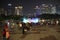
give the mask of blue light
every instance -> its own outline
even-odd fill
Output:
[[[38,23],[39,19],[38,21],[38,18],[34,18],[30,19],[32,18],[25,19],[27,18],[23,18],[23,22],[26,23],[32,23],[30,22],[34,23]]]
[[[27,19],[25,18],[23,18],[23,22],[26,23],[27,23]]]
[[[34,23],[38,23],[38,18],[33,18],[32,21]]]

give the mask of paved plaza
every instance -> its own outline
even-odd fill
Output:
[[[51,26],[36,26],[32,27],[30,31],[26,32],[27,33],[23,35],[21,31],[19,29],[18,31],[16,27],[16,31],[11,33],[10,36],[10,40],[60,40],[60,26],[55,25],[57,26],[53,26],[49,25]],[[1,38],[1,40],[2,40],[2,39]]]

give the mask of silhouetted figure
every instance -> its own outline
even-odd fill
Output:
[[[3,38],[3,40],[6,40],[6,33],[5,29],[4,28],[2,32]]]
[[[28,32],[29,28],[29,27],[25,25],[27,24],[23,23],[22,26],[22,33],[25,34],[27,30]]]
[[[26,25],[26,29],[29,31],[31,27],[30,23],[27,23]]]
[[[22,34],[25,34],[25,30],[24,30],[26,25],[24,24],[26,23],[22,23]]]

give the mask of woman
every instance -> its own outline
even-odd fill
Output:
[[[10,38],[10,34],[8,28],[4,30],[6,30],[6,40],[9,40]]]

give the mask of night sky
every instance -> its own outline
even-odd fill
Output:
[[[12,8],[14,8],[14,6],[21,5],[23,6],[23,12],[26,13],[31,13],[32,12],[33,14],[33,9],[36,5],[45,4],[43,3],[50,4],[59,5],[60,3],[60,1],[58,0],[0,0],[0,8],[4,8],[7,9],[9,3],[13,4],[12,5]]]

